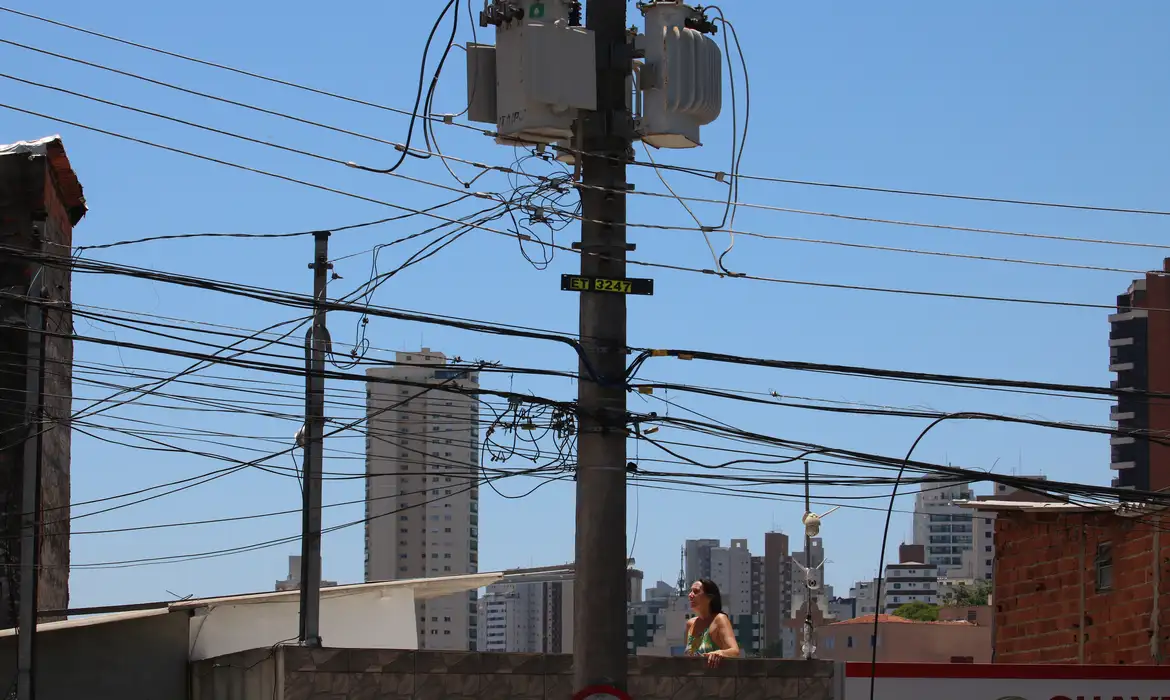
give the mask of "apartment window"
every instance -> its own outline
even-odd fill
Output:
[[[408,533],[408,529],[406,528],[401,528],[400,530],[400,534],[406,534]]]
[[[438,558],[438,554],[436,553],[432,553],[431,558]]]
[[[445,559],[449,559],[451,558],[451,554],[449,553],[445,553],[444,556]]]
[[[451,634],[451,630],[444,630],[444,635],[449,635]]]
[[[450,622],[453,620],[449,617],[444,617],[444,622]]]
[[[846,640],[847,642],[847,647],[849,648],[853,648],[854,646],[854,641],[852,636],[848,636]]]
[[[400,572],[406,572],[408,569],[408,567],[404,566],[400,566],[399,568]]]
[[[449,452],[444,452],[444,456],[447,457],[451,457],[453,453]]]
[[[445,572],[449,572],[452,571],[451,566],[444,566],[443,569]]]
[[[400,521],[406,521],[408,520],[408,516],[406,515],[400,515]]]
[[[400,540],[399,543],[400,546],[405,546],[409,543],[405,540]]]
[[[451,533],[452,531],[452,529],[448,527],[449,528],[444,528],[444,532],[447,533]]]
[[[1096,586],[1096,591],[1107,591],[1112,589],[1113,581],[1113,567],[1112,546],[1111,542],[1102,542],[1097,545],[1095,559],[1094,559]]]
[[[992,550],[992,546],[990,545],[986,545],[985,548],[985,552],[991,552]]]
[[[432,622],[438,622],[438,618],[437,616],[433,616],[431,619]]]

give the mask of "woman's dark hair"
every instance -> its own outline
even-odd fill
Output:
[[[710,611],[713,617],[722,613],[722,603],[720,590],[716,583],[710,579],[700,579],[699,582],[703,592],[710,598]]]

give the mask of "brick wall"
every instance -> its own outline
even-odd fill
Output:
[[[568,700],[572,694],[572,655],[559,655],[339,649],[310,650],[288,646],[278,650],[256,650],[192,664],[193,700],[454,700],[475,698],[507,700]],[[824,661],[730,660],[717,669],[708,669],[700,659],[630,657],[628,690],[636,700],[740,700],[768,698],[774,700],[833,700],[833,663]],[[283,677],[283,695],[276,684]]]
[[[1130,518],[1107,512],[1051,513],[1047,514],[1007,511],[997,516],[995,533],[996,565],[993,603],[995,607],[995,661],[1001,663],[1078,663],[1144,665],[1167,662],[1170,652],[1170,532],[1160,533],[1159,552],[1154,552],[1156,517]],[[1107,590],[1098,590],[1095,557],[1102,542],[1112,546],[1113,585]],[[1160,582],[1155,592],[1155,566],[1159,567]],[[1162,528],[1170,524],[1170,517],[1166,517]]]
[[[70,464],[71,452],[70,431],[53,421],[68,419],[71,410],[73,345],[70,338],[44,336],[45,350],[43,417],[48,421],[42,436],[40,578],[38,588],[39,609],[64,609],[68,607]],[[69,165],[58,142],[49,156],[10,155],[0,158],[0,245],[31,249],[41,246],[33,238],[34,225],[41,233],[46,254],[67,255],[72,242],[72,224],[85,209],[80,202],[80,188],[75,181],[63,185],[56,174]],[[28,334],[21,329],[0,327],[0,565],[0,628],[15,626],[19,590],[20,526],[24,435],[26,430],[25,381]],[[5,255],[0,262],[0,287],[12,294],[25,295],[31,278],[29,261]],[[50,301],[69,303],[71,296],[71,278],[67,268],[45,267],[40,278]],[[56,306],[44,312],[44,327],[51,333],[71,333],[72,319],[68,307]],[[0,303],[0,326],[23,322],[25,308],[19,300],[7,299]]]

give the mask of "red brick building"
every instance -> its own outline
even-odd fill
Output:
[[[1114,505],[1084,506],[1070,504],[984,501],[971,506],[996,511],[994,591],[992,601],[995,610],[993,660],[999,663],[1064,663],[1144,665],[1170,664],[1170,530],[1170,512],[1135,511]]]

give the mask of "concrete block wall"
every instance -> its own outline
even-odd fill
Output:
[[[1009,512],[1000,514],[996,522],[995,543],[997,554],[994,594],[996,663],[1079,663],[1100,664],[1148,665],[1166,661],[1170,654],[1170,532],[1160,533],[1159,552],[1154,552],[1154,518],[1124,518],[1112,512],[1089,512],[1074,514],[1044,514]],[[1112,544],[1113,585],[1107,590],[1097,590],[1095,559],[1098,545],[1105,542]]]
[[[572,655],[336,649],[311,650],[288,646],[277,650],[252,651],[193,664],[192,673],[193,700],[430,700],[472,698],[507,700],[570,700],[572,693]],[[825,661],[759,660],[730,660],[717,669],[708,669],[701,659],[630,657],[628,691],[639,700],[832,700],[834,663]]]

